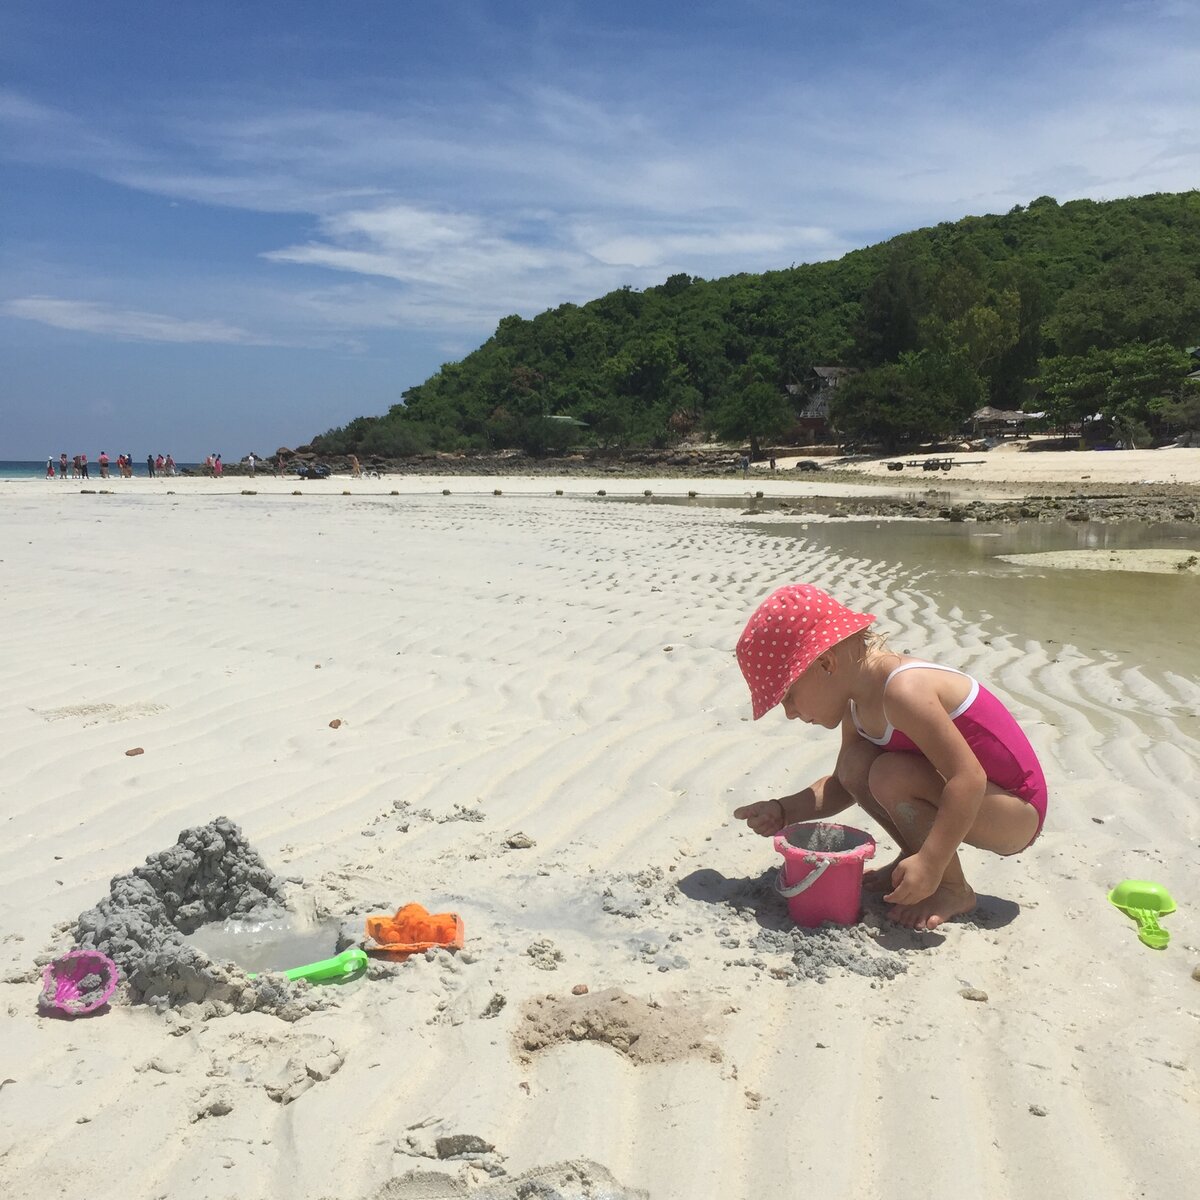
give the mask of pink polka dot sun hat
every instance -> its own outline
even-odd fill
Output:
[[[790,687],[823,652],[871,624],[877,618],[872,614],[858,613],[844,606],[823,591],[811,585],[798,584],[780,587],[765,598],[749,619],[736,646],[738,662],[751,693],[753,716],[756,721],[781,702]]]

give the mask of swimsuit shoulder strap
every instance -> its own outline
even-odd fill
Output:
[[[968,680],[970,685],[966,699],[948,714],[951,720],[955,720],[969,709],[977,697],[979,689],[979,683],[971,675],[958,669],[938,664],[923,662],[918,661],[902,664],[891,671],[884,682],[883,690],[885,694],[888,685],[894,676],[904,671],[912,669],[929,669],[957,674]]]
[[[892,670],[885,679],[884,686],[885,691],[894,676],[902,672],[913,669],[928,669],[958,674],[969,679],[973,678],[965,672],[958,669],[938,664],[917,661],[902,664]]]

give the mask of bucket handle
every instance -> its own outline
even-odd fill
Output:
[[[796,884],[785,886],[783,882],[783,868],[779,869],[776,881],[776,889],[781,896],[786,899],[797,896],[812,887],[829,867],[834,863],[832,858],[826,857],[821,859],[817,866]]]

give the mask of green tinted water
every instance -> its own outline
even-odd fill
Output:
[[[1026,522],[1009,524],[916,521],[774,522],[755,526],[767,536],[793,536],[811,546],[825,546],[830,554],[888,565],[888,573],[905,587],[915,587],[937,600],[944,611],[955,607],[970,615],[989,614],[1005,628],[1023,630],[1043,643],[1070,643],[1090,656],[1118,658],[1138,667],[1185,676],[1200,676],[1200,639],[1195,630],[1200,611],[1200,578],[1113,570],[1092,571],[1000,562],[997,555],[1083,549],[1174,548],[1200,552],[1200,529],[1190,525],[1166,525]]]

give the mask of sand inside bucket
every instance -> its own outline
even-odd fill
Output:
[[[814,823],[794,826],[785,831],[785,840],[792,846],[798,849],[823,854],[835,854],[851,851],[865,844],[869,840],[869,835],[848,827]]]

